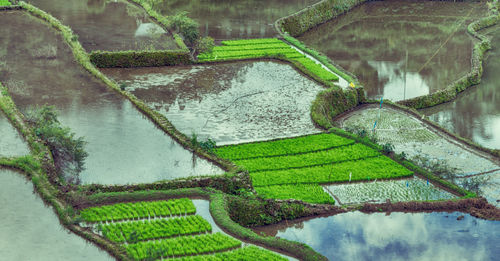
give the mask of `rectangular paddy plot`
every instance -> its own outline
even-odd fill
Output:
[[[85,221],[91,223],[100,222],[92,226],[108,240],[122,245],[126,250],[128,255],[135,260],[149,260],[173,258],[177,260],[250,260],[254,257],[259,256],[265,257],[269,260],[288,260],[268,250],[250,246],[242,247],[242,242],[221,232],[212,233],[212,225],[208,219],[212,217],[202,217],[207,214],[202,210],[199,214],[191,199],[185,198],[163,201],[159,201],[128,203],[121,203],[89,208],[81,210],[80,217]]]
[[[123,0],[115,1],[93,1],[71,0],[31,0],[32,4],[56,17],[64,24],[70,27],[79,36],[79,40],[84,48],[88,51],[98,50],[115,51],[123,50],[168,49],[178,49],[172,36],[168,33],[160,26],[154,22],[142,8]]]
[[[71,50],[58,33],[40,20],[20,11],[4,12],[0,16],[0,24],[4,25],[0,42],[0,81],[7,88],[19,110],[24,113],[35,106],[54,105],[59,113],[58,118],[62,125],[68,126],[78,137],[82,136],[87,142],[85,149],[89,154],[85,163],[86,169],[80,175],[81,183],[86,184],[94,183],[103,184],[124,184],[145,183],[191,176],[218,174],[223,173],[220,168],[186,150],[156,126],[135,108],[133,104],[116,92],[111,90],[103,83],[95,78],[76,62]]]
[[[416,177],[411,179],[380,181],[360,183],[350,184],[337,184],[325,186],[325,188],[339,200],[341,204],[352,204],[368,202],[376,203],[380,203],[384,202],[388,199],[392,202],[414,201],[435,200],[439,200],[456,198],[456,196],[429,183],[425,180]]]
[[[217,155],[231,160],[236,164],[248,170],[252,179],[253,186],[257,192],[265,198],[296,199],[314,203],[334,203],[333,198],[318,184],[323,184],[361,180],[387,179],[412,176],[413,173],[386,156],[375,150],[364,145],[331,133],[327,134],[320,134],[265,142],[251,143],[218,147],[215,151]]]

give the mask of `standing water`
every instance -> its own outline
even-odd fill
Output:
[[[27,145],[16,129],[13,127],[5,116],[1,110],[0,113],[0,132],[1,136],[0,141],[0,157],[4,157],[21,156],[26,155],[30,153],[29,149]]]

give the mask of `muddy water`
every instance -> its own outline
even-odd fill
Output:
[[[312,47],[324,53],[344,68],[358,76],[370,98],[382,97],[396,101],[428,94],[444,88],[470,71],[472,39],[465,31],[466,27],[475,17],[482,16],[485,12],[484,4],[476,3],[432,1],[414,1],[398,0],[369,2],[355,8],[348,13],[306,32],[300,39]]]
[[[84,48],[88,51],[97,50],[132,50],[155,49],[178,49],[174,41],[172,36],[167,33],[159,26],[152,21],[143,9],[131,4],[124,0],[115,1],[105,0],[30,0],[32,4],[56,17],[64,24],[70,27],[79,36],[79,40]]]
[[[314,126],[310,117],[309,109],[318,92],[322,90],[321,86],[298,73],[289,65],[275,62],[264,61],[260,62],[249,62],[227,63],[212,65],[181,67],[144,68],[136,69],[107,69],[102,71],[121,83],[125,84],[127,89],[164,115],[182,132],[189,136],[196,133],[201,141],[210,138],[220,144],[237,143],[283,137],[288,137],[320,132]]]
[[[58,219],[52,209],[46,207],[41,199],[34,193],[32,184],[24,179],[21,175],[12,171],[4,169],[0,169],[0,204],[1,202],[0,214],[2,218],[0,225],[0,251],[1,255],[0,260],[111,260],[115,260],[105,252],[65,229],[61,226]]]
[[[190,1],[180,0],[161,0],[157,1],[153,1],[153,7],[161,13],[168,15],[174,15],[182,11],[188,11],[188,16],[196,20],[200,25],[200,31],[203,36],[208,35],[216,39],[262,38],[265,37],[275,37],[277,33],[274,28],[274,22],[278,19],[296,12],[306,7],[320,1],[318,0],[237,0],[228,1],[206,0],[194,0]]]
[[[206,161],[194,156],[179,145],[136,110],[130,102],[107,88],[104,84],[94,78],[75,62],[71,52],[58,35],[44,24],[22,12],[4,12],[0,17],[1,24],[8,25],[0,28],[0,54],[5,66],[0,67],[0,80],[9,89],[15,102],[21,111],[25,112],[32,106],[48,104],[56,106],[60,114],[59,118],[62,124],[69,126],[78,136],[84,136],[88,143],[86,147],[89,155],[86,161],[86,170],[80,175],[83,183],[117,184],[136,183],[147,183],[160,180],[197,175],[221,173],[220,169]]]
[[[19,156],[26,155],[30,153],[28,146],[18,132],[10,123],[1,110],[0,112],[0,157],[6,157]]]
[[[452,102],[420,111],[426,115],[429,115],[430,119],[436,122],[445,128],[461,136],[469,139],[481,145],[489,148],[500,149],[500,74],[498,73],[500,70],[500,26],[496,26],[489,34],[494,49],[489,52],[488,57],[483,65],[484,67],[483,76],[480,85],[471,88],[460,94],[457,99]]]
[[[499,242],[500,236],[497,232],[500,228],[500,221],[488,221],[477,219],[467,214],[457,213],[392,213],[388,216],[384,213],[366,214],[358,212],[352,212],[324,218],[317,218],[301,222],[282,224],[262,228],[258,231],[264,231],[269,235],[305,243],[331,260],[490,260],[495,260],[500,254]],[[465,217],[461,220],[456,220],[461,215]]]

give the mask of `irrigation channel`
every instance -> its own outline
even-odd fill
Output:
[[[488,148],[500,149],[500,92],[498,87],[500,80],[500,41],[500,27],[498,25],[489,29],[484,29],[486,35],[490,37],[493,49],[489,51],[488,56],[484,64],[484,69],[481,84],[463,92],[454,101],[427,109],[420,111],[431,119],[452,132],[469,139]]]
[[[64,24],[73,29],[82,45],[87,51],[102,50],[116,51],[121,50],[170,49],[178,49],[173,37],[162,28],[151,20],[145,11],[141,8],[124,0],[115,1],[99,0],[30,0],[32,4],[56,17]]]
[[[101,82],[96,79],[75,62],[71,51],[58,34],[39,20],[19,11],[1,13],[0,22],[6,25],[2,30],[0,50],[3,55],[0,70],[2,83],[7,87],[19,109],[24,113],[34,106],[55,105],[59,112],[59,119],[63,125],[69,126],[78,136],[83,136],[88,143],[86,147],[89,155],[86,161],[86,170],[80,174],[82,183],[117,184],[146,183],[162,180],[198,175],[218,174],[223,172],[220,168],[186,150],[147,119],[127,100],[109,89]]]
[[[174,15],[182,11],[187,11],[190,17],[198,21],[200,31],[203,36],[210,36],[217,40],[259,38],[275,37],[277,34],[274,27],[274,22],[279,18],[289,15],[319,1],[317,0],[234,0],[230,1],[196,0],[191,1],[175,0],[160,0],[158,1],[153,1],[153,8],[164,15]]]
[[[0,140],[0,157],[10,157],[27,155],[30,153],[29,149],[27,145],[17,131],[10,123],[3,113],[0,112],[0,132],[2,136]]]
[[[82,260],[114,260],[105,251],[101,250],[92,244],[66,230],[59,222],[57,217],[50,207],[45,206],[43,202],[33,190],[32,184],[25,179],[22,175],[11,170],[0,168],[0,196],[2,221],[0,224],[0,246],[1,260]]]
[[[308,31],[298,38],[313,48],[324,53],[342,67],[356,75],[365,88],[368,98],[382,97],[395,101],[407,99],[435,92],[444,88],[471,70],[471,50],[474,40],[466,31],[467,25],[478,17],[483,17],[487,10],[484,3],[436,1],[421,1],[393,0],[368,2],[356,7],[345,14]]]
[[[219,145],[297,136],[319,132],[311,120],[309,111],[310,105],[318,93],[324,87],[303,76],[286,63],[265,61],[252,62],[246,61],[209,65],[125,69],[102,69],[105,74],[126,86],[126,89],[167,117],[180,131],[189,136],[196,133],[201,140],[212,139]]]
[[[468,215],[457,212],[448,213],[444,212],[422,213],[384,213],[366,214],[359,212],[353,212],[328,217],[291,221],[256,229],[256,232],[263,232],[268,235],[305,243],[331,260],[491,260],[495,260],[500,254],[500,248],[498,247],[500,222],[481,220]]]

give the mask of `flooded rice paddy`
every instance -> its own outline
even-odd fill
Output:
[[[37,19],[22,12],[4,12],[0,17],[0,22],[8,26],[2,27],[0,37],[0,53],[4,62],[0,68],[0,80],[9,90],[15,103],[22,112],[26,112],[29,108],[46,104],[55,105],[59,112],[59,120],[79,136],[83,136],[88,143],[86,149],[89,155],[86,161],[86,169],[80,176],[82,183],[118,184],[137,183],[148,183],[161,180],[197,175],[222,174],[222,170],[205,160],[197,157],[182,147],[136,110],[130,102],[109,89],[102,83],[93,77],[75,62],[69,47],[63,43],[60,36]]]
[[[261,61],[257,62],[247,61],[246,62],[224,63],[213,65],[184,66],[151,68],[123,69],[103,69],[104,73],[124,85],[126,89],[167,117],[177,129],[190,137],[194,132],[202,141],[210,137],[220,145],[295,136],[320,132],[310,119],[310,107],[318,92],[323,89],[320,85],[300,74],[289,65],[279,62]]]
[[[500,254],[499,242],[500,236],[497,232],[500,228],[500,223],[495,221],[488,221],[475,218],[469,215],[457,212],[451,213],[382,213],[366,214],[359,212],[351,212],[328,217],[315,218],[310,220],[289,222],[256,229],[258,232],[262,231],[269,235],[307,244],[330,260],[490,260],[495,260]]]
[[[0,144],[0,157],[6,157],[21,156],[25,155],[30,154],[29,148],[19,133],[11,124],[1,110],[0,113],[0,131],[1,135]]]
[[[298,38],[313,48],[324,53],[339,65],[356,75],[364,86],[369,98],[383,97],[395,101],[402,100],[432,93],[444,88],[470,71],[473,39],[466,31],[467,25],[478,17],[483,17],[487,10],[484,3],[472,2],[430,1],[416,1],[398,0],[396,1],[380,1],[368,2],[353,9],[346,14],[308,31]]]
[[[264,38],[278,36],[274,26],[274,22],[278,19],[285,16],[290,15],[308,6],[320,1],[320,0],[238,0],[227,1],[207,0],[193,0],[189,1],[179,0],[158,0],[156,1],[151,1],[154,9],[165,15],[174,15],[183,11],[188,11],[188,16],[198,22],[200,31],[203,36],[210,36],[217,40],[228,39]]]
[[[2,219],[0,226],[0,246],[1,260],[84,260],[115,260],[104,251],[99,250],[97,247],[65,229],[60,223],[55,213],[49,207],[45,206],[42,200],[33,191],[33,186],[20,174],[10,170],[0,168],[0,201],[1,205],[0,212]]]
[[[145,11],[141,8],[124,0],[115,1],[107,0],[30,0],[32,4],[49,13],[71,28],[77,34],[82,45],[87,51],[100,50],[116,51],[121,50],[170,49],[178,49],[172,36],[161,27],[152,21]]]
[[[485,147],[496,149],[500,149],[500,74],[498,73],[500,70],[500,26],[495,26],[486,35],[490,36],[493,49],[487,54],[487,58],[483,65],[484,70],[480,85],[472,87],[459,95],[456,100],[451,102],[420,111],[431,119],[452,132],[469,139]]]
[[[324,186],[324,187],[336,200],[340,204],[353,204],[369,202],[370,203],[383,203],[389,200],[392,202],[415,201],[432,200],[439,200],[457,198],[456,196],[446,191],[435,186],[431,183],[419,178],[415,177],[412,179],[407,179],[380,181],[367,182],[347,184],[339,184]]]

